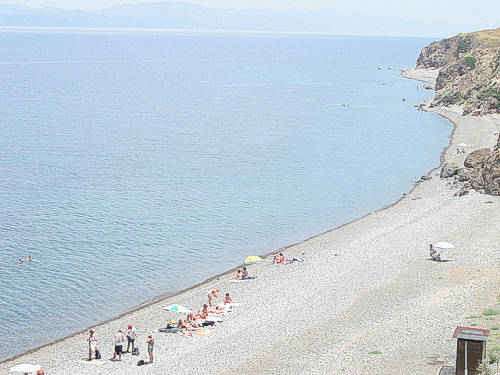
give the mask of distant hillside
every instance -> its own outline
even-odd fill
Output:
[[[111,7],[98,11],[64,10],[53,8],[34,8],[26,6],[8,5],[0,5],[0,26],[63,27],[111,27],[134,28],[166,28],[189,29],[275,31],[296,32],[322,32],[361,35],[420,35],[425,36],[442,34],[442,30],[450,30],[445,21],[441,22],[432,22],[427,19],[415,20],[404,19],[397,16],[389,16],[382,11],[375,15],[373,9],[361,9],[349,12],[341,12],[328,9],[317,10],[293,9],[278,11],[267,9],[217,9],[184,2],[150,2],[135,4],[125,4]]]
[[[500,28],[493,30],[488,30],[462,34],[433,43],[423,49],[417,61],[417,68],[440,69],[436,84],[436,96],[433,106],[457,104],[464,106],[464,114],[478,115],[492,113],[500,113]]]

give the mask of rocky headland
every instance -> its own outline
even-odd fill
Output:
[[[421,51],[417,61],[417,69],[434,69],[439,71],[435,84],[436,96],[431,106],[440,106],[459,105],[463,107],[463,115],[482,115],[492,113],[500,113],[500,28],[496,29],[462,34],[453,37],[432,43]]]
[[[437,76],[434,87],[437,95],[429,107],[441,107],[460,106],[464,115],[481,116],[500,113],[500,28],[493,30],[489,30],[463,34],[432,43],[421,51],[416,64],[416,70],[435,71]],[[500,135],[494,149],[484,148],[471,151],[464,160],[462,165],[455,162],[444,163],[439,177],[444,178],[454,178],[453,185],[458,187],[457,195],[465,195],[472,189],[484,193],[499,196],[500,192]],[[467,146],[457,149],[457,153],[471,149]]]

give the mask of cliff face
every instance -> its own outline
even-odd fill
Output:
[[[481,115],[491,113],[500,113],[500,28],[494,30],[490,30],[458,35],[451,38],[432,43],[421,51],[417,61],[417,68],[439,69],[439,74],[436,83],[436,97],[431,106],[463,105],[464,114]]]

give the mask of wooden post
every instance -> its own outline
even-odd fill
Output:
[[[464,340],[465,344],[465,356],[464,360],[465,362],[464,371],[464,375],[468,375],[468,371],[467,358],[467,340]]]

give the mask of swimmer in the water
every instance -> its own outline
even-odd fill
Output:
[[[21,257],[18,261],[18,264],[23,264],[24,262],[22,258]]]

